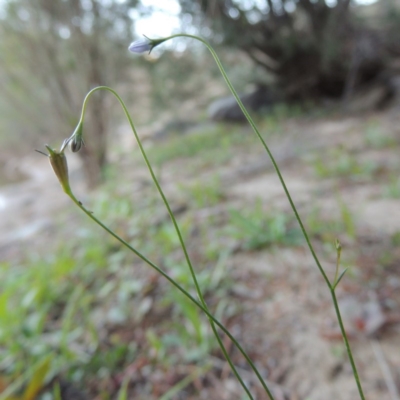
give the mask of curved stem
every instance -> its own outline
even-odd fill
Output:
[[[179,37],[187,37],[202,42],[208,49],[212,55],[225,81],[250,125],[261,142],[271,161],[278,176],[287,198],[294,213],[313,258],[322,276],[330,290],[334,295],[334,289],[319,260],[314,249],[292,198],[288,189],[275,159],[272,153],[259,131],[250,115],[244,106],[241,100],[229,79],[220,61],[218,56],[210,44],[203,39],[194,35],[186,34],[178,34],[167,37],[163,41]],[[336,299],[336,296],[333,296],[336,313],[348,354],[361,399],[365,400],[365,398],[359,378],[358,373],[352,354],[347,335],[345,331]]]
[[[167,199],[157,179],[135,127],[125,104],[118,94],[112,89],[106,86],[100,86],[89,91],[84,100],[82,108],[80,123],[83,123],[84,115],[87,105],[88,100],[93,93],[98,90],[105,90],[110,92],[117,98],[120,103],[129,122],[131,128],[134,134],[143,157],[154,183],[166,207],[175,229],[193,280],[197,294],[202,305],[205,309],[209,310],[202,293],[190,258],[178,224]],[[209,318],[210,325],[221,349],[234,374],[250,399],[253,400],[253,397],[248,389],[229,356],[229,355],[218,333],[213,320]],[[251,366],[271,400],[274,400],[274,397],[262,378],[254,364],[250,361]]]

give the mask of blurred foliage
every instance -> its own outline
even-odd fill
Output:
[[[244,211],[233,209],[229,210],[230,218],[230,224],[226,231],[233,237],[238,240],[240,244],[244,249],[249,250],[259,249],[263,247],[274,245],[297,245],[302,243],[302,234],[300,230],[294,222],[294,218],[290,217],[285,213],[281,212],[279,213],[269,214],[263,209],[261,200],[258,200],[254,205],[251,210],[243,212]]]
[[[193,158],[200,155],[187,167],[192,168],[197,168],[201,164],[202,166],[219,165],[227,161],[231,156],[230,152],[237,146],[244,148],[256,144],[256,138],[251,133],[247,127],[243,127],[231,125],[228,129],[223,125],[214,125],[210,126],[204,126],[199,129],[195,126],[193,128],[194,132],[186,135],[178,134],[172,136],[169,140],[158,143],[148,151],[150,160],[157,165],[159,165],[174,159],[183,158]]]
[[[356,154],[353,154],[345,148],[339,146],[337,147],[331,148],[317,155],[312,155],[310,162],[317,176],[323,178],[340,177],[355,181],[370,178],[379,171],[379,167],[375,162],[370,160],[364,161],[360,161]]]
[[[147,70],[151,83],[151,89],[150,93],[153,117],[163,115],[167,110],[171,120],[171,113],[176,120],[192,120],[205,115],[211,100],[226,95],[230,95],[217,66],[206,48],[193,40],[178,38],[172,42],[185,47],[184,51],[166,50],[160,58],[148,58]],[[215,47],[235,87],[239,92],[248,90],[249,86],[254,83],[255,76],[260,82],[269,79],[264,72],[240,53],[220,46]]]
[[[225,199],[224,193],[222,187],[221,179],[216,175],[209,177],[206,182],[196,181],[193,182],[189,185],[180,185],[180,189],[185,197],[192,203],[193,203],[196,208],[200,208],[214,206],[218,204]]]
[[[130,62],[126,56],[126,44],[131,38],[132,21],[129,15],[129,10],[136,5],[138,1],[113,1],[109,2],[91,1],[81,1],[9,0],[2,6],[0,43],[2,55],[0,70],[4,96],[1,111],[11,117],[2,122],[9,124],[4,131],[27,138],[36,132],[49,139],[58,132],[63,132],[61,138],[71,133],[79,116],[84,95],[93,85],[107,84],[111,85],[128,79],[127,70]],[[26,132],[29,121],[30,132]]]
[[[356,217],[342,200],[338,197],[337,202],[337,211],[331,211],[329,216],[318,207],[314,206],[307,218],[306,227],[311,234],[325,243],[334,243],[335,239],[339,236],[347,235],[347,239],[354,240],[356,237]]]
[[[25,145],[37,140],[59,142],[71,135],[79,119],[84,96],[89,89],[99,85],[117,86],[123,82],[130,83],[129,67],[133,65],[127,56],[127,44],[131,40],[133,23],[130,11],[138,4],[138,0],[114,1],[106,2],[95,0],[86,1],[82,0],[67,1],[59,0],[7,0],[2,5],[0,32],[0,50],[2,54],[2,62],[0,66],[0,80],[3,94],[0,105],[2,140],[8,140]],[[110,121],[111,102],[103,94],[92,98],[86,114],[85,135],[86,147],[79,153],[83,159],[88,182],[92,186],[99,182],[101,175],[101,169],[106,160],[106,135]]]
[[[394,39],[400,19],[398,3],[394,0],[378,0],[377,4],[367,5],[361,1],[353,0],[275,0],[253,1],[209,0],[180,0],[183,19],[191,20],[195,31],[217,43],[226,45],[245,54],[256,64],[273,76],[275,85],[279,88],[281,98],[292,101],[326,97],[348,99],[355,90],[373,81],[382,81],[382,73],[390,75],[390,61],[397,57],[400,50]]]
[[[203,363],[216,346],[206,319],[197,308],[151,272],[117,244],[85,227],[76,231],[74,236],[49,255],[24,260],[19,264],[1,263],[0,268],[0,280],[2,284],[0,299],[0,394],[15,392],[25,393],[47,389],[56,393],[60,377],[73,385],[90,390],[89,382],[96,381],[94,390],[103,394],[115,392],[114,379],[138,359],[147,359],[146,364],[160,363],[164,367],[190,363]],[[158,214],[159,208],[152,198],[142,199],[134,204],[127,202],[124,191],[113,190],[112,195],[97,195],[92,208],[99,217],[107,219],[112,215],[119,234],[143,244],[141,250],[152,257],[162,257],[165,269],[190,291],[192,286],[191,276],[182,256],[176,257],[176,251],[179,247],[175,232],[167,222],[157,229],[148,218]],[[209,303],[221,312],[233,313],[232,302],[221,304],[233,282],[225,276],[227,257],[222,253],[215,262],[210,263],[206,256],[196,262],[199,282]],[[121,399],[129,391],[126,379],[119,392]],[[46,358],[46,370],[38,376],[39,368]],[[189,234],[184,220],[180,222],[185,236]],[[141,335],[145,335],[146,340],[140,340]]]

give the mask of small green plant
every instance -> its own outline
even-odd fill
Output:
[[[396,247],[400,246],[400,231],[393,233],[391,237],[391,242],[394,247]]]
[[[224,194],[222,189],[221,182],[218,176],[213,176],[206,180],[208,181],[202,182],[197,180],[190,184],[184,185],[180,185],[180,188],[183,193],[185,198],[187,198],[189,203],[193,203],[195,208],[201,208],[206,207],[213,206],[221,202],[224,198]]]
[[[338,201],[339,203],[341,219],[343,224],[344,229],[343,229],[351,239],[355,239],[356,233],[356,227],[353,215],[351,211],[345,203],[339,197]]]
[[[261,129],[269,135],[278,135],[283,134],[285,130],[284,125],[286,122],[304,115],[306,108],[304,108],[299,105],[288,104],[283,102],[273,105],[269,108],[263,112],[261,112],[256,116],[257,122]]]
[[[244,249],[258,249],[266,246],[283,244],[288,245],[296,245],[300,243],[301,235],[301,231],[297,228],[293,226],[293,218],[289,218],[288,214],[282,213],[267,214],[263,209],[261,201],[257,201],[254,207],[247,211],[241,211],[234,209],[229,210],[229,220],[230,224],[226,230],[235,238],[239,240]]]
[[[379,149],[390,147],[396,143],[394,139],[386,134],[380,127],[378,122],[372,122],[369,123],[366,129],[365,134],[365,142],[367,146]]]
[[[160,254],[168,254],[180,248],[180,241],[178,236],[173,225],[169,221],[165,221],[159,226],[154,226],[149,229],[151,237],[156,248],[159,248]],[[192,221],[190,217],[180,219],[181,224],[182,234],[185,239],[189,236],[192,225]]]
[[[166,142],[161,142],[148,150],[149,160],[156,165],[161,165],[168,161],[180,158],[188,159],[192,160],[194,156],[202,154],[201,163],[200,168],[203,165],[219,165],[230,159],[229,149],[235,146],[254,146],[255,142],[254,137],[242,128],[234,127],[227,127],[221,124],[209,127],[202,131],[182,136],[172,138]],[[226,149],[225,156],[221,157],[221,148]],[[189,162],[187,168],[198,168],[198,165],[193,166]]]
[[[356,227],[354,215],[342,199],[338,197],[337,201],[338,205],[338,213],[335,213],[335,217],[323,213],[318,207],[314,207],[307,219],[307,226],[311,235],[320,237],[323,242],[328,243],[332,243],[341,231],[347,234],[348,238],[354,240],[356,236]]]
[[[339,177],[353,180],[370,178],[377,170],[377,165],[372,162],[360,162],[357,157],[341,147],[337,147],[333,149],[329,149],[326,155],[319,155],[311,158],[310,162],[317,176],[321,178],[326,178]]]
[[[389,178],[390,182],[385,187],[383,192],[386,197],[393,198],[397,199],[400,198],[400,178],[396,175],[394,175]]]

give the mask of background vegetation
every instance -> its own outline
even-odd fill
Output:
[[[249,129],[241,123],[211,121],[208,106],[228,93],[210,56],[197,44],[184,40],[139,58],[127,54],[128,43],[141,36],[136,25],[158,10],[147,1],[53,0],[8,0],[1,3],[0,22],[0,143],[4,150],[0,156],[0,208],[3,224],[0,237],[0,399],[224,399],[241,399],[240,391],[229,374],[203,315],[139,261],[85,220],[64,198],[43,159],[28,154],[46,142],[56,147],[75,129],[86,92],[99,84],[114,87],[127,103],[180,224],[210,309],[236,334],[279,394],[318,399],[319,384],[308,375],[298,378],[293,371],[307,372],[307,357],[301,358],[302,332],[314,343],[324,342],[326,368],[341,390],[324,388],[331,398],[354,398],[345,359],[336,342],[337,331],[318,322],[329,320],[329,300],[318,289],[319,281],[308,268],[303,240],[266,159]],[[350,268],[342,294],[344,301],[356,298],[359,315],[349,314],[347,322],[360,360],[370,399],[383,398],[391,387],[399,388],[397,341],[389,335],[398,322],[398,248],[400,227],[395,212],[400,194],[396,108],[377,109],[396,106],[399,7],[395,0],[381,0],[367,6],[355,1],[180,1],[180,19],[183,31],[199,33],[214,44],[237,90],[253,96],[248,102],[265,138],[272,144],[319,252],[331,273],[335,262],[334,239],[339,236],[344,246],[343,265]],[[112,97],[100,92],[91,99],[84,125],[86,146],[70,164],[72,184],[91,211],[171,274],[182,285],[193,293],[190,276],[174,231],[131,140],[122,113]],[[375,362],[365,361],[365,341],[378,334],[387,349],[389,370],[395,371],[382,380],[379,368],[368,370]],[[263,395],[233,347],[228,350],[256,396]],[[368,113],[345,114],[373,92]],[[362,304],[374,303],[376,311],[364,311]],[[218,107],[233,107],[229,99]]]

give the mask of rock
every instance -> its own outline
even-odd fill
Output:
[[[174,134],[178,134],[182,135],[184,134],[194,126],[194,123],[191,121],[175,119],[167,123],[161,128],[157,130],[153,136],[153,139],[164,139]]]
[[[392,105],[398,108],[400,105],[400,75],[395,75],[390,78],[389,83],[389,88],[391,89],[392,97]]]
[[[345,105],[346,112],[352,113],[365,112],[378,109],[384,103],[388,97],[388,87],[380,83],[377,83],[358,91],[349,99]]]
[[[215,121],[226,121],[230,122],[245,121],[245,117],[238,104],[233,96],[228,96],[215,101],[208,107],[208,114],[209,118]],[[264,85],[259,85],[253,92],[241,95],[240,98],[246,108],[250,111],[257,111],[263,108],[269,107],[278,101],[278,96],[270,89]]]

